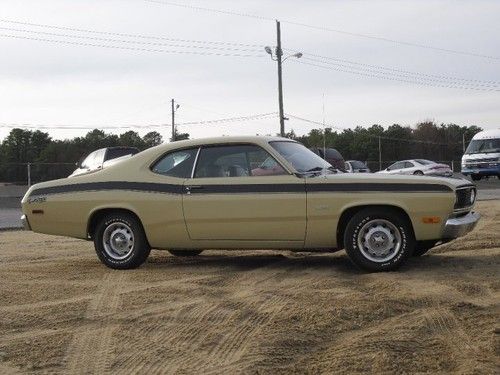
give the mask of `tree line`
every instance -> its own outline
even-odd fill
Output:
[[[461,126],[454,124],[437,124],[430,121],[418,123],[415,127],[394,124],[386,128],[376,124],[367,128],[358,126],[353,129],[345,129],[341,131],[335,131],[331,128],[319,129],[313,129],[307,134],[303,136],[296,136],[293,131],[286,135],[303,143],[309,147],[329,147],[337,149],[346,160],[359,160],[368,163],[372,170],[378,170],[379,152],[381,152],[382,166],[384,168],[394,161],[419,158],[445,162],[454,161],[457,167],[463,154],[463,146],[467,147],[468,143],[472,137],[482,129],[476,126]]]
[[[379,157],[379,143],[384,168],[392,161],[415,158],[423,158],[438,161],[459,161],[463,153],[463,140],[467,142],[482,129],[476,126],[461,126],[454,124],[437,124],[433,122],[422,122],[413,127],[395,124],[385,128],[379,125],[373,125],[367,128],[359,126],[354,128],[337,131],[331,128],[313,129],[306,135],[298,136],[292,130],[286,137],[302,142],[309,147],[331,147],[336,149],[347,159],[368,161],[372,170],[377,170]],[[136,147],[141,150],[163,143],[162,136],[153,130],[142,137],[136,132],[128,131],[119,135],[107,133],[97,129],[88,132],[85,136],[62,140],[53,140],[48,133],[39,130],[13,129],[0,145],[0,182],[25,182],[27,176],[26,163],[32,163],[32,181],[37,182],[52,179],[66,177],[76,168],[75,164],[84,156],[99,148],[118,146],[127,146]],[[188,133],[177,133],[176,140],[189,139]]]

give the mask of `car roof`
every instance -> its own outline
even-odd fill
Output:
[[[274,136],[223,136],[221,137],[212,137],[178,141],[174,142],[169,142],[163,143],[160,147],[162,146],[166,148],[180,148],[210,144],[240,143],[255,143],[259,144],[272,142],[275,141],[281,141],[296,142],[294,140],[282,137]]]

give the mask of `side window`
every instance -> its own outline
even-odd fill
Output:
[[[414,167],[414,164],[410,162],[405,162],[405,166],[403,167],[407,168],[411,168]]]
[[[394,164],[390,166],[390,170],[395,170],[404,168],[404,163],[402,162],[398,162],[394,163]]]
[[[163,156],[160,160],[156,162],[152,168],[152,171],[156,173],[168,176],[182,178],[190,178],[191,176],[193,165],[199,148],[194,148],[192,149],[188,149],[176,151],[167,154]]]
[[[210,177],[231,177],[254,176],[282,175],[287,173],[266,151],[259,147],[254,145],[236,145],[232,146],[202,147],[195,173],[195,178]]]
[[[95,151],[91,153],[81,162],[81,167],[84,168],[90,168],[94,163],[96,153]]]
[[[98,168],[96,167],[102,166],[102,164],[104,160],[104,155],[106,151],[106,149],[104,149],[96,151],[94,159],[92,165],[93,168]]]

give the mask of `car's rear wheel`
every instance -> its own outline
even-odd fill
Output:
[[[189,257],[196,256],[202,253],[203,250],[168,250],[172,255],[180,257]]]
[[[414,250],[412,254],[413,256],[417,257],[421,256],[425,254],[436,245],[437,241],[433,240],[429,241],[418,241],[415,246]]]
[[[473,175],[475,174],[471,175],[471,179],[474,181],[478,181],[481,180],[482,177],[479,175]]]
[[[138,267],[144,263],[149,255],[151,249],[149,245],[141,223],[132,215],[125,213],[118,212],[108,214],[101,220],[97,226],[94,237],[94,244],[97,255],[103,264],[114,269],[130,269]]]
[[[418,170],[416,171],[412,174],[419,176],[423,176],[424,174],[422,171]]]
[[[353,263],[364,270],[373,271],[390,271],[399,268],[412,253],[415,242],[412,227],[407,218],[395,210],[386,208],[368,208],[362,210],[353,216],[347,225],[344,236],[344,241],[346,252]]]

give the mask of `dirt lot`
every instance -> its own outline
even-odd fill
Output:
[[[500,352],[500,201],[488,201],[477,205],[484,218],[476,231],[463,239],[437,248],[429,255],[411,261],[400,272],[381,274],[362,274],[350,264],[344,252],[325,254],[274,252],[233,252],[209,251],[196,258],[180,259],[163,252],[153,252],[149,262],[140,269],[131,271],[111,271],[97,262],[91,243],[24,232],[0,232],[0,373],[273,373],[348,373],[369,371],[389,373],[498,373]]]

